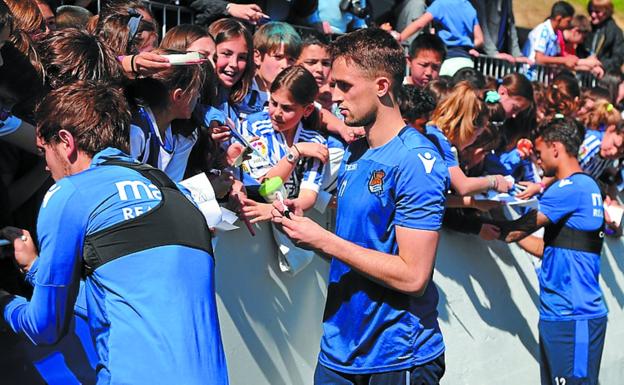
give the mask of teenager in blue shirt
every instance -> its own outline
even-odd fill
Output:
[[[83,292],[85,296],[90,330],[98,354],[97,384],[158,383],[204,384],[208,378],[212,384],[227,384],[227,375],[216,310],[214,279],[214,263],[211,252],[209,231],[201,214],[173,183],[161,171],[141,165],[121,151],[129,149],[128,138],[130,115],[122,91],[106,84],[78,82],[51,92],[39,107],[38,147],[44,152],[47,166],[56,182],[44,197],[38,220],[39,256],[28,233],[3,231],[3,236],[13,239],[18,264],[34,288],[31,300],[0,292],[0,309],[3,321],[16,333],[24,333],[34,344],[53,344],[67,333],[79,289],[81,275],[86,277]],[[143,173],[132,168],[144,167]]]
[[[335,235],[299,213],[284,216],[283,207],[277,202],[272,213],[274,221],[298,244],[332,258],[320,353],[315,375],[315,384],[383,384],[414,383],[437,384],[444,371],[444,344],[437,320],[437,290],[431,280],[449,176],[442,157],[433,144],[415,129],[405,126],[395,97],[402,82],[405,61],[402,49],[389,33],[378,29],[362,29],[339,38],[332,45],[333,58],[332,77],[336,84],[332,91],[333,97],[348,125],[365,127],[366,137],[353,142],[347,149],[339,175],[337,225]]]
[[[483,45],[483,32],[479,24],[476,11],[468,0],[435,0],[421,17],[409,24],[400,34],[400,40],[403,41],[424,28],[433,21],[439,23],[440,28],[437,33],[447,47],[448,52],[438,74],[452,76],[460,69],[466,67],[473,67],[471,56],[479,54],[474,50]]]
[[[540,207],[538,212],[532,211],[523,229],[509,232],[505,237],[506,242],[516,242],[528,252],[543,259],[538,273],[540,288],[539,323],[542,385],[553,384],[597,384],[600,362],[606,329],[607,311],[599,285],[600,255],[603,240],[604,212],[600,189],[594,180],[582,170],[577,159],[578,150],[583,138],[583,127],[572,118],[556,118],[541,127],[535,142],[535,153],[545,176],[556,177],[557,181],[544,192],[539,201]],[[546,228],[544,238],[528,235],[542,227]]]

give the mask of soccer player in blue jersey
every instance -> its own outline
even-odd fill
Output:
[[[584,173],[577,159],[578,150],[583,138],[584,129],[576,120],[569,118],[556,118],[541,127],[535,142],[535,152],[545,176],[556,177],[557,181],[545,190],[539,201],[540,205],[539,212],[533,211],[523,230],[510,231],[504,239],[508,242],[518,241],[520,246],[530,253],[543,259],[538,274],[540,286],[540,319],[539,324],[542,385],[580,384],[589,385],[598,385],[598,376],[607,323],[607,310],[599,286],[600,256],[603,240],[604,211],[600,190],[594,179]],[[541,227],[545,228],[544,239],[528,235]]]
[[[97,384],[227,384],[227,373],[216,311],[214,269],[209,231],[201,213],[162,171],[137,163],[127,154],[130,114],[122,91],[110,85],[87,82],[78,82],[52,91],[38,107],[38,147],[43,151],[48,168],[56,182],[44,198],[38,218],[39,255],[27,232],[4,228],[2,235],[13,240],[17,262],[34,288],[31,301],[0,291],[0,309],[3,321],[14,331],[26,335],[34,344],[53,344],[67,333],[82,276],[85,280],[84,291],[91,334],[97,350]]]
[[[443,158],[432,143],[415,129],[404,125],[396,98],[402,82],[405,61],[402,49],[390,34],[379,29],[364,29],[340,37],[332,46],[332,77],[335,82],[332,94],[348,126],[364,126],[366,136],[350,144],[346,150],[338,181],[338,205],[336,234],[331,233],[312,221],[295,213],[285,217],[280,204],[275,203],[273,218],[296,243],[332,258],[320,353],[314,379],[315,384],[438,384],[444,372],[444,344],[437,320],[438,293],[431,280],[449,177]]]

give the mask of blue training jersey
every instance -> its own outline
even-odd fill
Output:
[[[538,273],[540,285],[540,318],[547,321],[556,320],[588,319],[605,316],[607,312],[599,285],[600,255],[591,253],[557,247],[545,246],[541,268]],[[556,182],[546,190],[540,199],[540,211],[553,223],[564,221],[565,226],[578,230],[593,231],[602,227],[604,215],[603,202],[598,185],[589,175],[578,173]]]
[[[435,146],[442,155],[443,159],[446,164],[448,168],[459,166],[459,163],[455,152],[452,145],[441,130],[437,126],[433,125],[425,125],[425,135]]]
[[[366,139],[357,140],[347,148],[339,176],[337,223],[336,234],[342,238],[366,248],[397,255],[396,226],[422,230],[436,231],[440,228],[444,211],[445,195],[449,182],[448,170],[438,151],[430,141],[412,127],[405,127],[398,135],[384,145],[377,148],[369,148]],[[378,284],[334,258],[331,263],[327,301],[325,310],[319,362],[328,368],[346,373],[370,373],[405,369],[431,361],[444,352],[444,344],[437,320],[438,292],[431,280],[422,297],[414,297]]]
[[[97,372],[98,384],[205,384],[207,380],[212,384],[224,385],[228,382],[216,308],[213,258],[205,251],[179,245],[166,245],[129,254],[100,266],[86,280],[84,288],[90,330],[98,356]],[[50,188],[43,201],[38,220],[38,233],[41,252],[33,273],[34,293],[30,302],[17,296],[4,308],[4,317],[14,331],[23,333],[35,343],[53,343],[64,334],[76,301],[85,236],[146,213],[162,200],[161,192],[147,179],[135,171],[124,167],[100,165],[110,159],[132,162],[131,158],[111,147],[95,155],[87,170],[60,180]]]

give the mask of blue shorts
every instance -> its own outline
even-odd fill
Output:
[[[540,348],[540,359],[541,385],[597,385],[601,358],[605,339],[607,316],[589,320],[553,321],[539,320]]]
[[[425,364],[406,370],[369,374],[348,374],[335,371],[326,367],[319,363],[317,364],[314,377],[314,384],[317,385],[438,385],[445,371],[444,353],[435,359]]]

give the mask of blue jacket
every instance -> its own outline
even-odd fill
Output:
[[[211,384],[225,385],[228,381],[216,309],[213,257],[205,251],[181,245],[170,244],[132,253],[104,264],[87,277],[84,288],[90,329],[98,356],[97,375],[99,384],[174,384],[205,384],[208,378]],[[160,203],[162,196],[157,187],[139,173],[125,167],[101,165],[110,159],[132,162],[131,158],[115,149],[109,148],[95,155],[89,169],[62,179],[49,190],[43,201],[38,220],[40,255],[28,277],[35,289],[31,301],[19,297],[2,301],[4,319],[15,332],[24,333],[34,344],[52,344],[66,333],[78,293],[85,238],[89,235],[145,213]],[[166,226],[177,226],[175,217]]]

